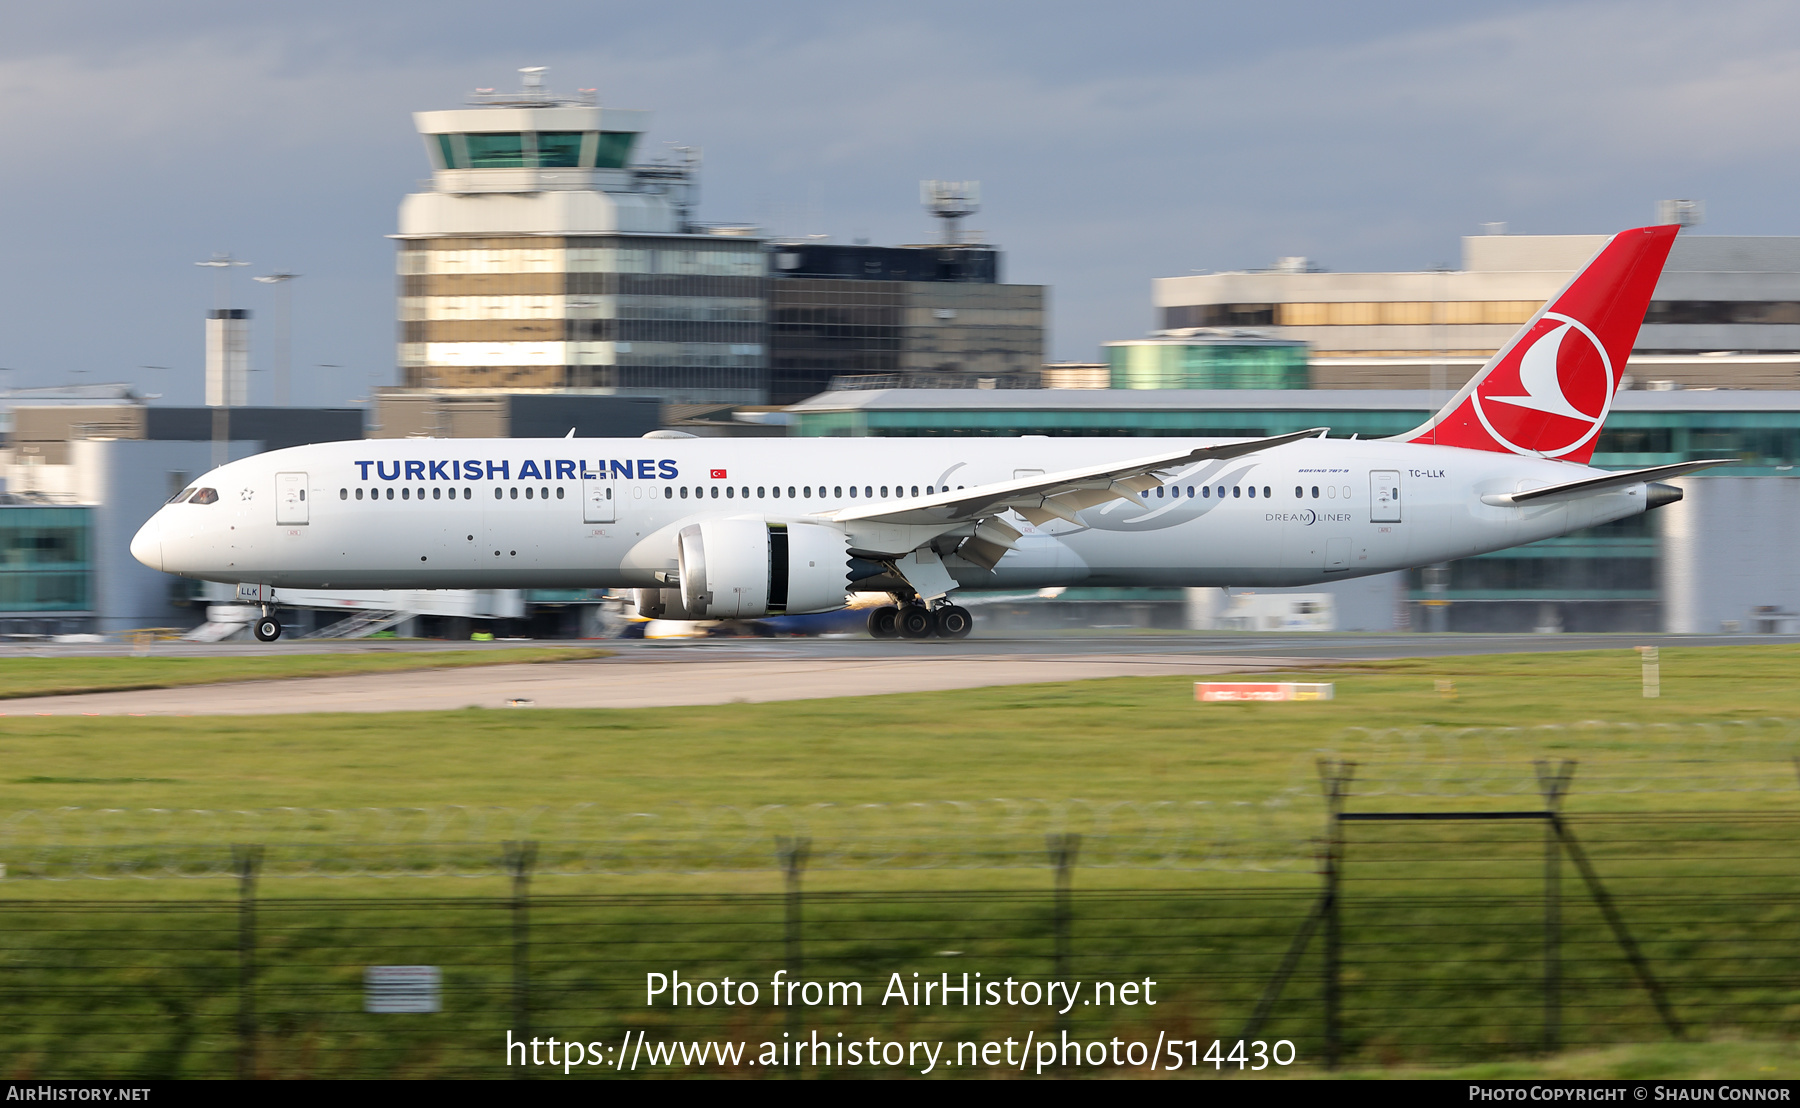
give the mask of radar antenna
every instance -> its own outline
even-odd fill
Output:
[[[976,181],[957,182],[928,180],[921,182],[921,203],[933,215],[943,220],[943,245],[961,245],[962,235],[960,220],[980,209],[980,183]]]

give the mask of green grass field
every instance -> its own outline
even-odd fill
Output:
[[[1286,828],[1311,835],[1321,824],[1311,760],[1323,748],[1358,757],[1370,782],[1387,762],[1431,771],[1484,757],[1527,783],[1533,756],[1579,759],[1569,810],[1699,1040],[1670,1047],[1595,908],[1571,875],[1565,880],[1571,973],[1567,1055],[1531,1059],[1539,1001],[1541,831],[1480,826],[1352,844],[1357,879],[1347,975],[1351,1072],[1368,1076],[1790,1076],[1792,1022],[1800,1018],[1800,977],[1791,963],[1796,931],[1793,734],[1783,720],[1800,720],[1800,647],[1664,648],[1662,697],[1643,699],[1630,650],[1349,664],[1302,678],[1336,682],[1337,700],[1321,703],[1197,705],[1187,678],[1136,678],[906,695],[699,708],[164,718],[8,717],[0,720],[0,809],[438,809],[458,805],[670,813],[686,808],[979,802],[991,797],[1208,802],[1243,812],[1287,790]],[[260,1002],[266,1073],[492,1075],[485,1051],[506,1020],[510,958],[502,878],[266,880]],[[0,953],[7,1010],[31,1014],[2,1045],[24,1076],[71,1072],[58,1052],[73,1040],[112,1059],[106,1073],[229,1074],[236,940],[231,881],[7,881]],[[1318,879],[1304,866],[1281,874],[1080,868],[1072,943],[1078,973],[1169,975],[1171,1014],[1083,1017],[1082,1034],[1234,1035],[1306,911]],[[764,870],[539,880],[534,971],[541,1022],[614,1036],[633,1023],[631,972],[676,963],[698,975],[768,971],[784,958],[774,855]],[[890,969],[1050,973],[1049,871],[956,868],[809,872],[806,889],[840,897],[809,901],[806,949],[816,972],[873,979]],[[437,1025],[364,1017],[357,1008],[360,965],[385,961],[443,964],[461,1006]],[[1316,945],[1270,1027],[1318,1058]],[[1520,806],[1514,798],[1459,797],[1450,786],[1434,797],[1358,799],[1366,808]],[[1399,733],[1498,727],[1524,730],[1410,747]],[[856,1018],[884,1035],[908,1029],[907,1019],[871,1011]],[[942,1028],[972,1035],[1026,1026],[953,1020]],[[715,1025],[651,1024],[693,1038]],[[1614,788],[1640,772],[1655,780],[1650,789]],[[765,1019],[734,1030],[779,1035]],[[1564,728],[1590,719],[1638,727]]]
[[[596,648],[522,647],[508,650],[271,655],[240,657],[221,656],[186,658],[156,657],[8,657],[0,665],[0,699],[65,694],[179,687],[217,683],[307,677],[330,677],[415,670],[572,660],[602,656],[608,652]]]
[[[1641,698],[1638,659],[1629,650],[1362,663],[1301,678],[1336,682],[1337,700],[1318,703],[1197,705],[1187,678],[1129,678],[945,692],[705,707],[611,710],[460,710],[455,712],[235,717],[8,717],[0,721],[0,811],[45,807],[184,808],[595,804],[609,809],[654,810],[676,805],[844,804],[1023,797],[1105,800],[1262,799],[1293,782],[1296,768],[1347,728],[1522,726],[1592,720],[1655,722],[1800,717],[1800,647],[1664,649],[1662,698]],[[88,675],[72,662],[57,663],[57,686],[99,687],[129,662],[103,660]],[[1591,759],[1633,752],[1583,749],[1572,739],[1551,736],[1542,750]],[[400,668],[459,655],[396,655],[355,661]],[[298,659],[244,659],[245,674],[258,662],[298,667]],[[1457,699],[1441,699],[1433,683],[1454,680]],[[31,678],[7,671],[6,688],[26,689]]]

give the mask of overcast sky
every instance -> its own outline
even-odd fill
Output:
[[[697,0],[659,4],[542,0],[532,4],[315,0],[308,4],[73,2],[0,8],[0,386],[128,380],[181,404],[199,402],[203,312],[212,305],[211,273],[191,263],[225,251],[254,263],[235,277],[234,303],[257,311],[256,366],[268,369],[273,294],[247,275],[293,270],[295,401],[341,405],[395,380],[393,246],[397,202],[429,169],[408,113],[457,106],[474,86],[513,86],[518,66],[547,65],[553,88],[598,88],[602,104],[654,111],[644,152],[669,141],[704,148],[701,219],[756,221],[781,233],[916,243],[933,232],[916,199],[920,178],[980,179],[986,208],[969,222],[1007,250],[1006,279],[1051,285],[1051,356],[1088,361],[1103,340],[1138,336],[1152,326],[1151,278],[1266,265],[1278,256],[1305,255],[1333,270],[1417,269],[1458,262],[1459,237],[1497,220],[1519,233],[1598,233],[1649,222],[1659,197],[1703,197],[1709,234],[1800,234],[1794,192],[1800,75],[1800,6],[1775,2],[1329,2],[853,2]],[[257,373],[255,401],[273,395],[268,373]]]

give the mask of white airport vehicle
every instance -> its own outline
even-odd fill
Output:
[[[144,564],[183,576],[259,587],[266,604],[254,631],[265,641],[281,634],[272,612],[280,589],[632,588],[642,615],[675,620],[717,620],[839,610],[852,592],[891,595],[868,619],[876,637],[966,636],[972,616],[952,599],[958,590],[1101,586],[1299,586],[1426,565],[1518,545],[1634,515],[1681,498],[1659,480],[1720,462],[1696,461],[1617,473],[1587,466],[1677,227],[1620,232],[1438,413],[1415,431],[1385,440],[1328,439],[1326,427],[1257,439],[1024,438],[713,440],[654,433],[642,439],[423,439],[335,442],[273,451],[217,467],[169,500],[135,536],[130,550]]]

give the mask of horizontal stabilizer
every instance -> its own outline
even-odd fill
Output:
[[[1515,506],[1546,500],[1569,499],[1623,486],[1657,481],[1715,466],[1734,464],[1738,459],[1709,459],[1610,473],[1596,477],[1507,494],[1490,494],[1480,497],[1483,503],[1495,506]]]

